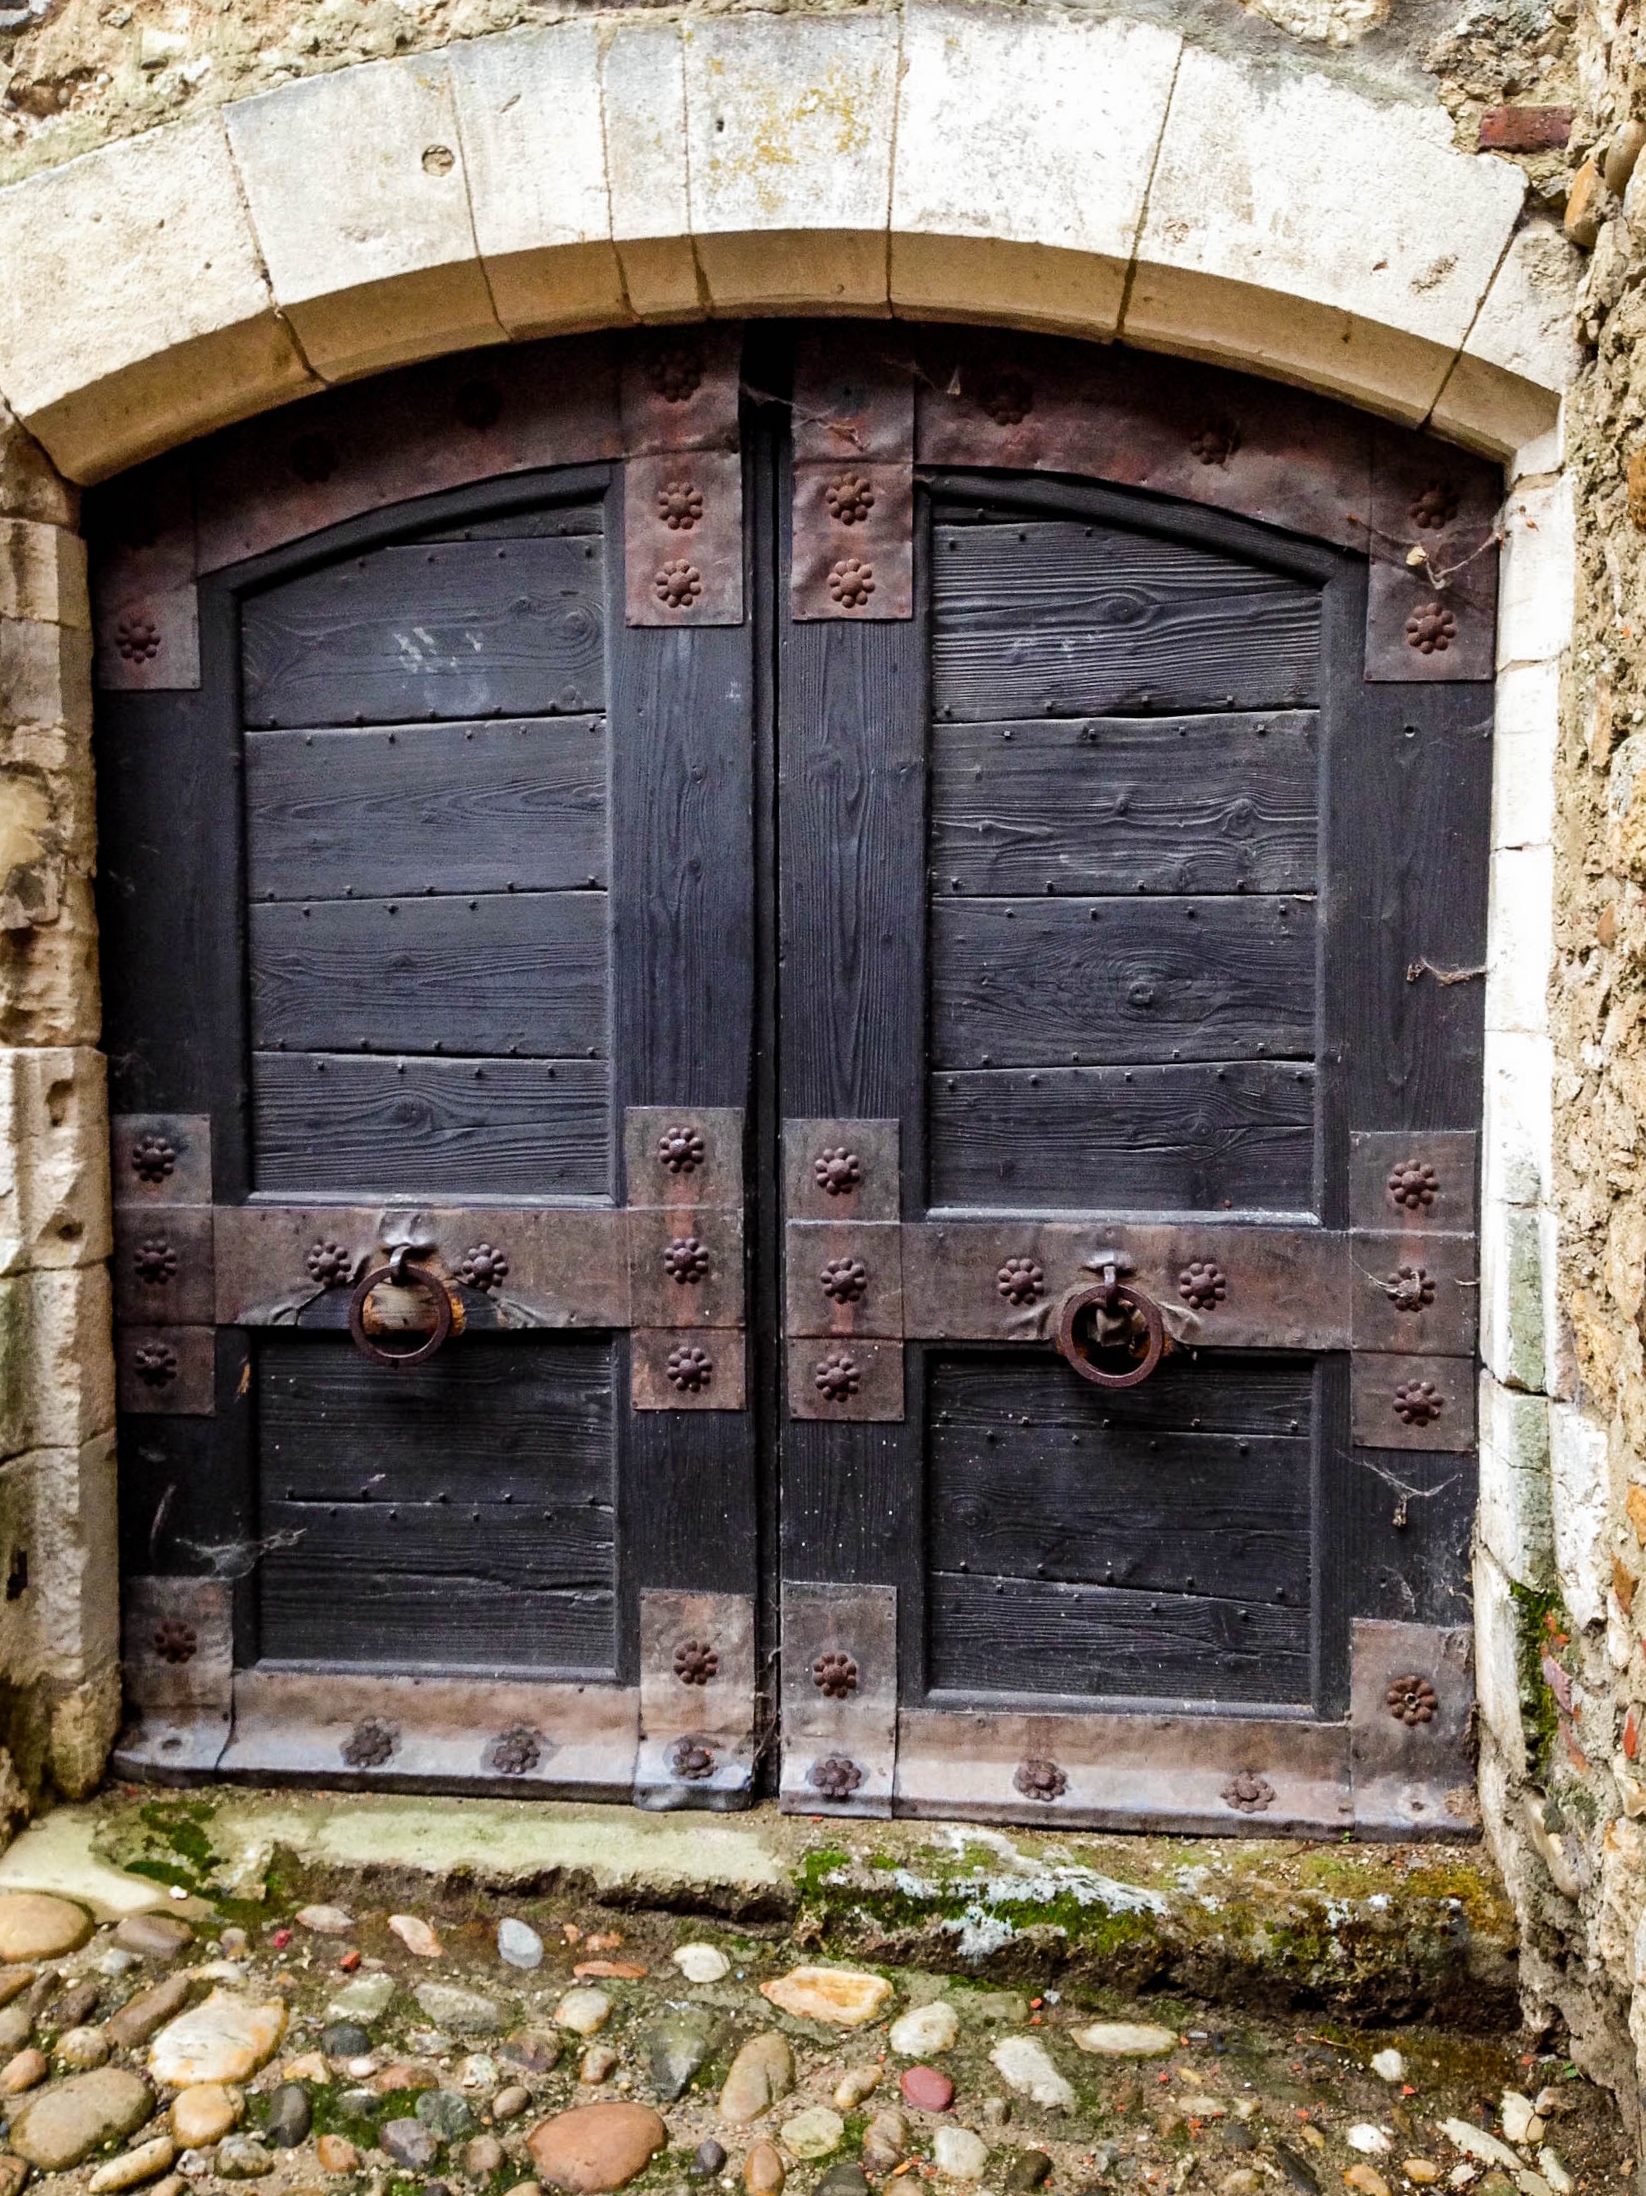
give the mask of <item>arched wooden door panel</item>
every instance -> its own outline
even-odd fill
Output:
[[[735,331],[581,340],[405,374],[233,432],[102,491],[97,503],[106,984],[116,1102],[130,1770],[310,1776],[742,1805],[773,1735],[785,1805],[831,1811],[1423,1834],[1464,1822],[1480,988],[1485,909],[1495,480],[1476,461],[1288,391],[1080,345],[872,327]]]

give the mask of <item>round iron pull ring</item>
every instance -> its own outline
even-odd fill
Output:
[[[1056,1348],[1078,1376],[1103,1389],[1123,1389],[1138,1386],[1156,1370],[1169,1347],[1161,1307],[1141,1290],[1109,1274],[1102,1282],[1074,1289],[1062,1302],[1056,1337]],[[1123,1310],[1143,1318],[1146,1334],[1144,1351],[1133,1365],[1122,1371],[1107,1371],[1088,1354],[1088,1341],[1079,1331],[1084,1315],[1094,1310],[1114,1314]]]
[[[425,1362],[449,1339],[454,1325],[451,1298],[437,1274],[409,1263],[405,1246],[396,1249],[387,1263],[369,1270],[355,1287],[348,1308],[349,1331],[355,1346],[369,1361],[395,1369],[405,1369]],[[435,1323],[432,1332],[414,1349],[403,1351],[385,1349],[366,1331],[365,1316],[367,1303],[374,1290],[384,1284],[421,1289],[434,1306]]]

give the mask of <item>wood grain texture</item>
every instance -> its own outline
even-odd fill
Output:
[[[754,876],[750,637],[747,628],[651,629],[621,629],[614,655],[612,712],[614,1047],[621,1105],[745,1105],[751,1070]]]
[[[1317,717],[1312,711],[1274,714],[1024,721],[1006,725],[937,721],[932,731],[930,859],[934,892],[988,896],[1047,894],[1309,892],[1316,886],[1319,864]]]
[[[1319,688],[1320,605],[1316,588],[1223,554],[1109,526],[1052,519],[1012,523],[938,524],[933,539],[932,648],[933,696],[938,716],[1009,721],[1047,713],[1287,708],[1312,704]]]
[[[1246,1208],[1291,1212],[1310,1210],[1313,1178],[1315,1071],[1304,1064],[1247,1061],[1220,1065],[959,1071],[934,1075],[930,1083],[931,1197],[934,1205],[1022,1208],[1129,1207],[1152,1211]]]
[[[261,1650],[265,1657],[361,1665],[611,1670],[615,1666],[614,1353],[609,1342],[467,1337],[421,1367],[384,1379],[341,1338],[283,1337],[264,1343],[257,1356],[262,1531],[303,1537],[266,1555],[258,1570]]]
[[[931,1055],[934,1068],[1099,1063],[1108,1066],[1181,1060],[1312,1059],[1315,1035],[1315,910],[1312,902],[1288,897],[1229,896],[1207,899],[934,900],[932,907]]]
[[[928,1587],[929,1680],[933,1687],[979,1693],[1134,1695],[1191,1700],[1302,1702],[1309,1698],[1309,1612],[1262,1602],[940,1572]]]
[[[785,1117],[899,1118],[916,1113],[921,1066],[924,749],[919,624],[865,626],[793,623],[784,628],[779,746],[781,1009],[784,1028],[782,1109]]]
[[[584,1060],[436,1059],[424,1056],[398,1060],[337,1053],[256,1053],[251,1063],[256,1187],[265,1192],[540,1197],[609,1195],[612,1172],[611,1098],[607,1063]]]
[[[404,544],[375,549],[250,597],[243,609],[243,710],[249,726],[331,725],[421,719],[588,712],[604,706],[604,592],[602,542],[588,538],[554,537],[519,540]]]
[[[1469,1129],[1478,1126],[1483,1052],[1487,894],[1489,870],[1492,690],[1488,684],[1360,686],[1354,698],[1354,765],[1333,775],[1331,833],[1338,878],[1328,948],[1332,1033],[1343,1060],[1343,1100],[1351,1129]],[[1475,971],[1446,985],[1418,963],[1446,972]]]
[[[246,744],[248,891],[254,901],[422,893],[434,886],[448,894],[600,887],[607,882],[607,805],[604,719],[571,717],[351,730],[250,732]]]
[[[607,1055],[607,896],[600,891],[256,904],[249,911],[253,1045],[260,1049],[501,1054],[513,1051],[536,1058]]]

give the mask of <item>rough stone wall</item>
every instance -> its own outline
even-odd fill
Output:
[[[110,1232],[105,1064],[99,1052],[96,947],[91,880],[94,859],[89,608],[76,494],[0,406],[0,1748],[0,1824],[48,1785],[75,1796],[96,1783],[120,1714],[114,1530],[114,1405],[108,1267]]]

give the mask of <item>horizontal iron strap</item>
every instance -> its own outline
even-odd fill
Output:
[[[300,1205],[216,1207],[213,1227],[217,1323],[225,1326],[341,1325],[349,1291],[360,1272],[400,1241],[411,1241],[415,1257],[469,1292],[471,1327],[616,1329],[630,1325],[629,1214],[624,1210],[509,1205],[445,1207]]]
[[[1084,1218],[1080,1222],[943,1220],[907,1225],[901,1233],[904,1333],[913,1340],[1050,1341],[1055,1331],[1056,1308],[1068,1289],[1091,1279],[1098,1250],[1117,1249],[1131,1264],[1127,1278],[1162,1305],[1177,1342],[1212,1346],[1342,1350],[1350,1348],[1353,1275],[1348,1233],[1209,1218],[1161,1224]]]

